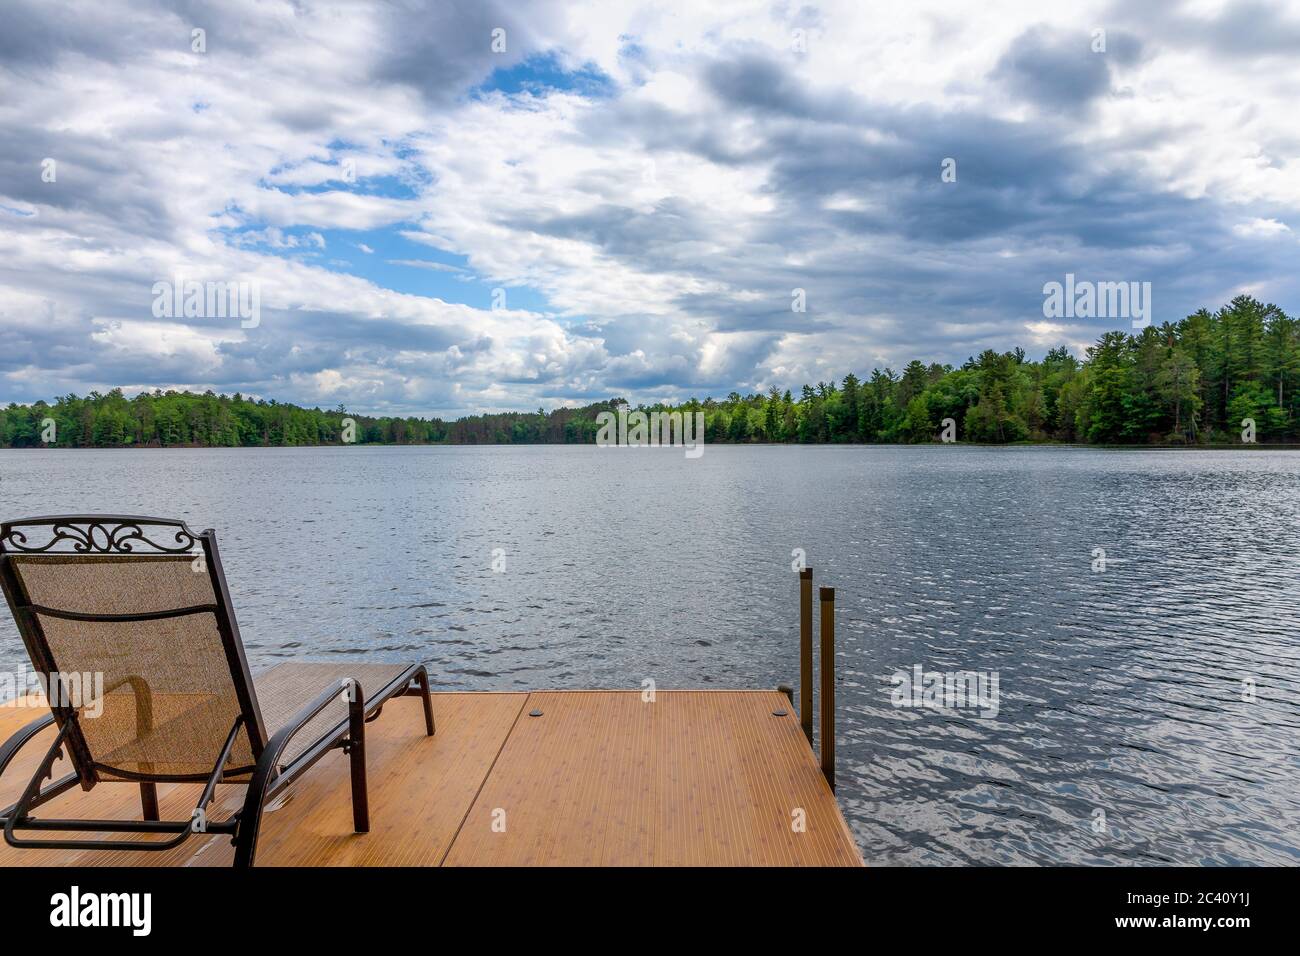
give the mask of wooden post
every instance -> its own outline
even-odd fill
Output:
[[[800,570],[800,674],[799,687],[800,695],[799,712],[801,725],[811,747],[813,742],[813,665],[812,626],[812,585],[813,571],[810,567]]]
[[[833,791],[835,787],[835,733],[834,700],[835,645],[834,630],[834,588],[822,586],[819,590],[820,598],[821,738],[821,763],[824,774]]]

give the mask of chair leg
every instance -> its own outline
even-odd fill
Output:
[[[143,821],[160,821],[156,784],[152,782],[141,782],[140,786]]]
[[[233,864],[234,868],[247,869],[253,865],[258,830],[260,819],[255,818],[250,820],[241,819],[232,841],[235,848],[235,854]]]
[[[366,773],[364,704],[359,700],[353,702],[350,709],[348,747],[351,769],[352,802],[354,821],[354,832],[365,833],[369,831],[368,799]]]
[[[427,735],[432,737],[435,733],[435,727],[432,709],[428,674],[424,667],[420,667],[414,676],[420,688],[424,711]]]

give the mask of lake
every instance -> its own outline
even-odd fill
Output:
[[[184,518],[195,529],[216,528],[243,636],[255,666],[298,657],[424,660],[438,689],[502,690],[595,687],[770,687],[798,679],[796,548],[838,598],[838,795],[868,864],[1297,864],[1300,858],[1300,454],[1268,450],[1180,451],[1067,448],[712,446],[692,461],[679,449],[568,447],[364,447],[0,452],[0,517],[103,511]],[[896,677],[921,672],[974,672],[997,677],[997,707],[980,709],[895,706]],[[26,660],[7,611],[0,623],[0,671]]]

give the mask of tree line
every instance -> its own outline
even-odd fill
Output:
[[[703,412],[706,442],[863,443],[938,442],[946,431],[955,440],[992,443],[1039,441],[1117,444],[1199,444],[1241,441],[1247,429],[1258,442],[1300,442],[1300,320],[1244,294],[1214,313],[1203,309],[1176,323],[1103,333],[1081,361],[1062,346],[1031,362],[1020,347],[1010,352],[985,351],[957,367],[913,361],[900,371],[876,368],[865,380],[849,373],[841,381],[805,385],[797,396],[774,387],[763,393],[637,407],[644,411]],[[342,405],[329,411],[234,395],[154,390],[129,398],[117,389],[0,409],[0,447],[243,446],[315,445],[352,441],[363,444],[482,444],[593,443],[598,430],[597,414],[618,408],[621,398],[547,412],[482,414],[450,421],[412,417],[373,417],[348,412]]]

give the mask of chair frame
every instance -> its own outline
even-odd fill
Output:
[[[354,831],[369,832],[365,752],[365,724],[378,718],[385,703],[397,696],[422,696],[427,736],[435,733],[427,669],[414,664],[367,697],[355,677],[332,683],[271,737],[267,735],[222,567],[214,530],[193,533],[183,521],[128,515],[69,515],[32,518],[0,523],[0,583],[33,666],[52,683],[60,674],[38,618],[40,614],[82,621],[133,622],[204,613],[214,614],[240,709],[210,775],[145,774],[104,767],[115,779],[101,782],[137,781],[141,792],[142,820],[36,819],[29,812],[77,785],[89,792],[102,778],[78,723],[78,715],[64,692],[50,693],[51,712],[26,725],[0,747],[0,776],[24,745],[53,724],[59,732],[18,801],[0,812],[5,841],[13,847],[88,850],[162,851],[177,846],[194,833],[229,834],[235,847],[235,867],[249,867],[254,861],[263,808],[331,750],[340,749],[349,755]],[[66,612],[32,605],[11,560],[14,555],[35,554],[164,554],[203,557],[216,603],[159,612],[108,615]],[[156,788],[158,782],[202,782],[205,786],[189,821],[160,821]],[[287,765],[279,762],[290,741],[339,695],[347,695],[348,716],[322,734]],[[204,815],[220,782],[247,784],[244,805],[226,820],[208,823]],[[127,833],[169,835],[167,840],[31,839],[16,836],[18,830],[31,831]],[[142,679],[130,677],[105,690],[105,694],[128,682],[135,693],[138,725],[148,728],[152,719],[148,687]],[[254,765],[234,769],[224,766],[242,729],[248,733]],[[65,751],[70,755],[73,771],[47,786],[42,786]],[[49,528],[52,540],[38,545],[29,544],[23,528]],[[162,528],[173,541],[159,540],[159,532],[145,529]],[[71,550],[54,550],[67,541]]]

